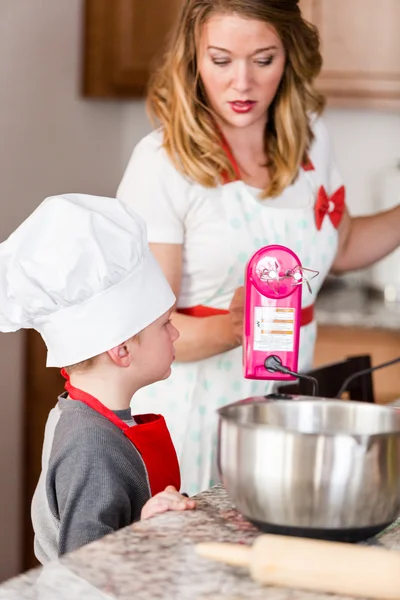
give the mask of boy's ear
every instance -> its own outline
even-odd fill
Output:
[[[113,362],[117,365],[123,367],[127,367],[131,365],[132,357],[126,344],[121,344],[107,351],[107,353]]]

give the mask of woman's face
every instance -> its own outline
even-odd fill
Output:
[[[220,119],[230,127],[245,128],[259,122],[262,128],[266,124],[268,109],[275,96],[285,68],[285,51],[281,40],[273,27],[263,21],[247,19],[236,15],[214,14],[203,26],[199,42],[198,61],[200,76],[207,95],[208,101]]]

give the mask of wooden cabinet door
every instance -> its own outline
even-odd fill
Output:
[[[177,17],[182,0],[85,0],[84,55],[83,94],[88,97],[131,97],[144,95],[152,68],[156,65],[156,57],[162,53],[169,33]]]
[[[400,0],[382,0],[379,4],[374,0],[301,0],[300,5],[305,17],[317,26],[321,37],[324,62],[323,70],[318,83],[319,87],[335,105],[354,106],[400,107]]]

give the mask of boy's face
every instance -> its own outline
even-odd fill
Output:
[[[172,309],[170,309],[131,340],[129,344],[133,360],[132,366],[136,374],[139,375],[143,386],[168,378],[171,372],[171,365],[175,358],[174,342],[179,338],[179,331],[172,324],[170,320]]]

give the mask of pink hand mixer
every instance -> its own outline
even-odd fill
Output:
[[[244,349],[243,355],[244,377],[248,379],[290,381],[298,378],[312,381],[315,397],[318,387],[317,380],[309,375],[298,373],[299,336],[300,332],[302,285],[305,284],[311,293],[311,287],[309,281],[318,275],[318,271],[303,267],[297,255],[287,247],[279,245],[272,245],[261,248],[254,254],[247,265],[245,277]],[[342,384],[335,398],[340,398],[343,392],[351,381],[361,376],[400,362],[400,356],[389,361],[351,374]]]
[[[245,378],[251,379],[291,381],[297,377],[301,312],[302,285],[306,284],[311,293],[310,280],[317,276],[318,272],[303,267],[297,255],[287,247],[278,245],[271,245],[262,248],[253,255],[246,268],[245,283],[244,346],[243,361]],[[307,280],[306,272],[311,273]]]

